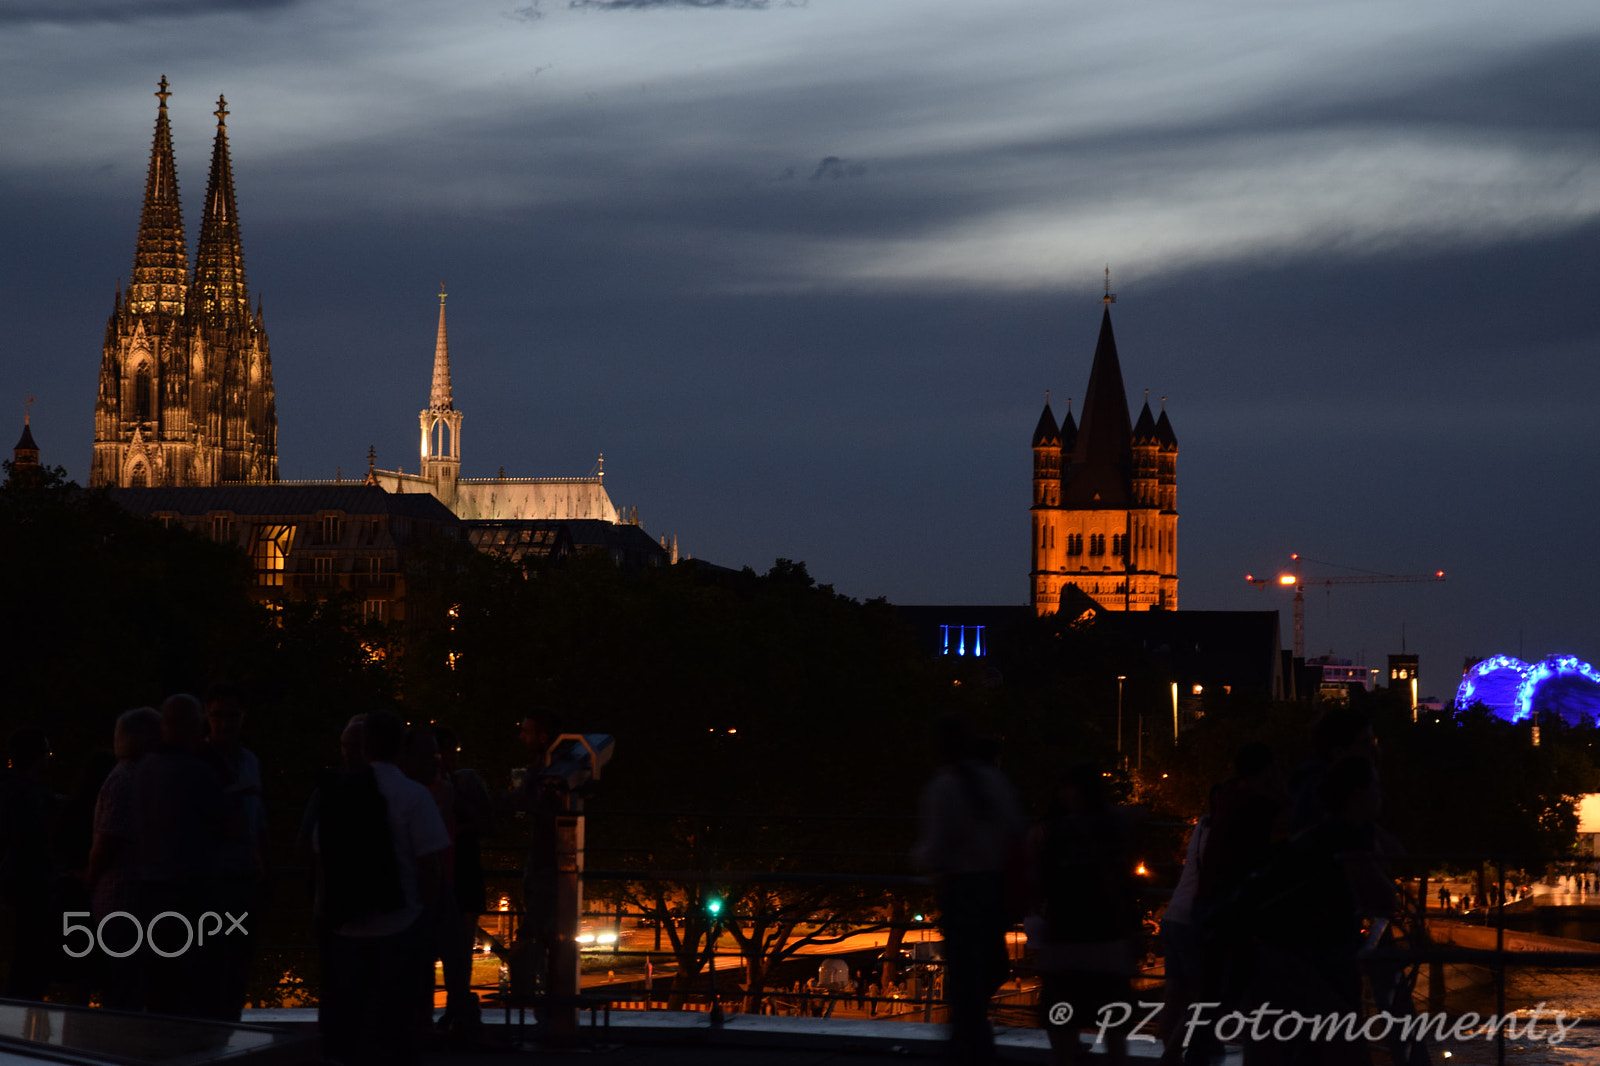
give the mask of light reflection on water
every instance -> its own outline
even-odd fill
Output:
[[[1565,970],[1520,969],[1512,967],[1507,972],[1506,1011],[1515,1013],[1519,1028],[1527,1023],[1535,1006],[1543,1005],[1536,1032],[1543,1039],[1556,1031],[1550,1017],[1553,1012],[1563,1012],[1568,1023],[1579,1018],[1583,1024],[1569,1030],[1563,1042],[1553,1046],[1541,1040],[1507,1039],[1505,1061],[1516,1066],[1600,1066],[1600,969]],[[1434,1066],[1494,1066],[1498,1058],[1495,1039],[1478,1039],[1434,1045],[1432,1057]],[[1470,1011],[1486,1017],[1496,1014],[1496,993],[1492,983],[1451,991],[1446,1007],[1453,1018]],[[1374,1061],[1383,1061],[1381,1052]],[[1449,1060],[1442,1055],[1448,1049]]]

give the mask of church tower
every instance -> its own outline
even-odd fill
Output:
[[[276,420],[269,355],[259,309],[252,316],[248,303],[225,124],[226,102],[218,99],[218,126],[194,272],[190,278],[167,104],[169,84],[163,76],[157,94],[159,104],[133,271],[126,294],[119,290],[107,325],[96,409],[91,486],[212,485],[230,481],[268,482],[277,481]]]
[[[1070,412],[1058,431],[1047,403],[1033,437],[1033,472],[1031,600],[1038,615],[1054,613],[1059,607],[1062,588],[1070,583],[1108,610],[1176,609],[1176,440],[1164,407],[1158,422],[1146,400],[1136,423],[1131,424],[1109,309],[1115,300],[1108,283],[1102,320],[1079,425],[1073,426]]]
[[[446,506],[455,507],[460,469],[460,431],[464,415],[453,407],[445,308],[446,294],[441,284],[439,313],[429,406],[420,412],[422,477],[435,483],[434,493]]]

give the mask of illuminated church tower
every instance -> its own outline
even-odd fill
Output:
[[[422,477],[435,483],[434,494],[447,506],[453,507],[456,501],[460,467],[460,432],[464,415],[453,406],[445,307],[446,294],[441,284],[439,314],[429,407],[420,413]]]
[[[167,106],[167,81],[163,76],[157,94],[159,105],[132,277],[126,293],[119,291],[106,330],[96,414],[91,484],[125,487],[214,485],[226,482],[273,482],[277,481],[276,414],[268,345],[259,307],[250,311],[227,137],[225,100],[218,99],[217,129],[193,275],[189,275],[185,238]]]
[[[1039,615],[1057,611],[1063,586],[1073,585],[1108,610],[1177,609],[1176,526],[1176,439],[1164,407],[1157,420],[1146,401],[1136,423],[1131,425],[1109,310],[1114,299],[1108,285],[1102,322],[1079,424],[1074,424],[1070,410],[1058,428],[1048,400],[1032,437],[1033,465],[1031,602]]]

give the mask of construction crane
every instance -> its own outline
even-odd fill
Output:
[[[1294,589],[1294,656],[1301,659],[1305,658],[1304,625],[1304,591],[1307,586],[1325,586],[1330,592],[1334,584],[1377,584],[1423,582],[1441,582],[1446,579],[1444,570],[1438,570],[1430,574],[1411,574],[1407,575],[1372,573],[1339,576],[1307,578],[1298,572],[1302,562],[1316,562],[1320,565],[1334,566],[1341,565],[1305,559],[1295,552],[1291,556],[1292,566],[1290,570],[1280,574],[1274,579],[1259,579],[1250,574],[1246,575],[1246,582],[1261,588],[1272,586]]]

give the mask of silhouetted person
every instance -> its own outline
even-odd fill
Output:
[[[161,745],[161,716],[154,708],[144,707],[123,712],[116,721],[113,747],[116,763],[99,789],[93,816],[93,839],[86,878],[90,899],[89,911],[96,928],[107,915],[120,912],[137,916],[141,910],[135,791],[139,762]],[[114,1010],[141,1010],[145,999],[143,951],[119,958],[96,950],[94,957],[100,961],[101,1005]],[[118,952],[133,944],[131,924],[126,918],[106,924],[104,935]]]
[[[1183,1045],[1186,1030],[1183,1025],[1192,1002],[1206,999],[1205,937],[1194,910],[1206,844],[1210,835],[1212,814],[1220,784],[1211,790],[1208,808],[1197,821],[1187,842],[1184,867],[1163,916],[1161,932],[1164,948],[1165,987],[1162,1020],[1167,1029],[1162,1061],[1165,1066],[1176,1066],[1181,1062],[1202,1066],[1208,1056],[1208,1040],[1192,1038],[1187,1049]]]
[[[1320,785],[1325,774],[1337,761],[1357,755],[1368,759],[1375,771],[1379,767],[1380,751],[1370,717],[1363,712],[1345,707],[1335,707],[1324,714],[1313,727],[1312,736],[1313,757],[1296,768],[1291,778],[1292,810],[1289,829],[1292,834],[1298,834],[1323,820],[1325,814],[1320,801]]]
[[[427,932],[420,920],[439,890],[448,837],[433,798],[424,787],[408,779],[396,764],[404,744],[404,724],[393,712],[379,711],[364,716],[360,737],[368,769],[328,783],[313,839],[325,870],[325,907],[331,927],[319,1021],[327,1053],[342,1063],[413,1064],[418,1061],[416,988],[419,960],[426,950]]]
[[[400,765],[408,778],[427,789],[440,815],[450,842],[443,855],[440,890],[428,904],[420,920],[424,947],[418,973],[419,1029],[431,1032],[435,992],[434,961],[441,960],[448,1002],[453,998],[459,1007],[464,996],[470,994],[470,957],[456,950],[460,929],[459,911],[456,904],[454,885],[455,800],[453,785],[444,775],[437,736],[430,727],[413,727],[407,730]]]
[[[27,726],[15,730],[8,739],[9,771],[0,782],[0,884],[0,890],[14,917],[13,951],[4,989],[7,998],[42,999],[61,951],[62,921],[54,899],[57,870],[52,834],[64,800],[46,782],[51,752],[48,737],[39,728]]]
[[[215,964],[216,1018],[238,1021],[244,1004],[256,937],[259,933],[269,871],[266,810],[262,794],[262,774],[258,758],[241,744],[245,709],[240,691],[230,685],[218,685],[207,692],[204,705],[209,732],[205,752],[223,780],[226,806],[222,838],[218,851],[216,893],[213,909],[223,915],[242,916],[243,930],[219,937],[207,960]]]
[[[487,909],[487,889],[482,858],[482,839],[492,831],[494,820],[494,803],[484,779],[477,771],[459,767],[460,747],[453,732],[440,726],[435,731],[439,747],[441,770],[452,786],[455,799],[454,816],[455,822],[453,879],[458,915],[454,939],[440,949],[458,952],[467,977],[466,986],[460,996],[450,987],[447,972],[447,1011],[440,1024],[449,1031],[466,1038],[474,1038],[480,1027],[480,1003],[470,987],[471,966],[480,917]]]
[[[976,756],[984,752],[966,719],[952,715],[940,719],[936,726],[936,747],[942,766],[920,796],[919,838],[912,855],[915,864],[935,875],[948,976],[947,991],[952,1030],[950,1053],[959,1062],[986,1062],[994,1058],[993,1034],[987,1016],[988,1001],[1010,972],[1005,939],[1008,926],[1007,870],[1016,867],[1025,826],[1018,798],[1009,780],[990,760]]]
[[[1391,915],[1394,907],[1393,885],[1379,865],[1374,822],[1380,808],[1377,775],[1366,755],[1352,755],[1338,761],[1324,771],[1315,800],[1323,816],[1276,856],[1271,866],[1247,886],[1243,896],[1258,943],[1256,972],[1240,1008],[1247,1011],[1259,1003],[1309,1016],[1361,1010],[1361,970],[1356,957],[1362,943],[1362,919]],[[1247,1061],[1268,1063],[1300,1061],[1315,1050],[1324,1062],[1364,1063],[1370,1060],[1363,1040],[1310,1043],[1307,1037],[1298,1042],[1269,1041],[1246,1044]]]
[[[516,991],[527,992],[531,983],[546,984],[550,956],[557,932],[557,819],[561,805],[561,799],[543,786],[540,773],[549,766],[549,749],[561,732],[560,719],[552,710],[539,709],[522,718],[519,737],[530,750],[530,764],[504,803],[508,810],[525,812],[529,823],[529,840],[523,880],[523,919],[517,935],[512,974]]]
[[[1042,980],[1039,1000],[1041,1015],[1049,1035],[1053,1062],[1078,1062],[1088,1054],[1077,1035],[1078,1027],[1093,1024],[1102,1006],[1131,1001],[1131,979],[1137,967],[1143,922],[1132,889],[1132,813],[1110,805],[1103,775],[1094,765],[1082,764],[1069,768],[1058,781],[1047,813],[1030,838],[1030,850],[1037,875],[1043,931],[1037,958]],[[1106,1033],[1107,1054],[1112,1062],[1124,1062],[1127,1055],[1125,1026]],[[1049,1019],[1052,1004],[1071,1003],[1076,1024],[1056,1025]]]
[[[183,923],[171,917],[154,920],[171,911],[195,924],[214,901],[218,853],[226,810],[222,779],[204,754],[204,717],[199,699],[182,693],[168,698],[161,706],[161,746],[139,762],[134,788],[136,847],[140,869],[141,917],[144,923],[148,982],[148,1010],[206,1018],[215,1012],[216,991],[210,953],[191,943],[187,950],[181,950],[186,935]],[[169,959],[154,949],[178,953]]]

